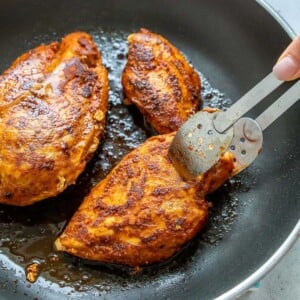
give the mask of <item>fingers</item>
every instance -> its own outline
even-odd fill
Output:
[[[273,68],[273,72],[276,77],[281,80],[287,81],[297,79],[295,78],[300,78],[300,36],[299,36],[294,40],[293,40],[289,46],[287,48],[282,54]]]

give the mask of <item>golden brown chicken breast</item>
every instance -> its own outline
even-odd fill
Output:
[[[142,28],[139,32],[132,34],[128,37],[129,47],[128,60],[122,76],[122,82],[125,95],[126,96],[125,103],[130,104],[135,104],[155,130],[160,134],[169,133],[177,130],[187,119],[190,116],[197,111],[200,104],[200,80],[199,76],[196,72],[188,63],[182,54],[162,36],[151,32]]]
[[[205,200],[205,195],[219,187],[223,182],[229,178],[233,168],[233,159],[231,153],[226,153],[218,163],[209,171],[201,176],[197,180],[188,182],[183,181],[168,158],[168,149],[175,133],[163,135],[152,137],[139,147],[127,155],[111,172],[105,179],[96,186],[86,198],[62,234],[55,243],[57,249],[86,259],[109,263],[137,266],[147,265],[164,260],[171,257],[203,227],[207,219],[210,205]]]
[[[0,203],[22,206],[56,195],[64,190],[68,185],[73,184],[85,167],[87,162],[97,147],[104,129],[108,95],[108,79],[107,72],[102,64],[100,54],[91,36],[83,32],[76,32],[66,36],[61,43],[55,42],[48,45],[42,45],[20,56],[0,78]]]

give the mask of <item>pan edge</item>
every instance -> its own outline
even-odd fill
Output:
[[[295,243],[300,235],[300,220],[299,220],[292,231],[286,239],[273,255],[259,268],[251,275],[245,279],[240,283],[231,289],[216,298],[216,300],[227,300],[234,299],[242,295],[257,282],[268,274],[281,260],[285,256]],[[271,5],[264,0],[255,0],[258,4],[270,14],[286,32],[293,40],[297,35],[293,29],[275,10]]]

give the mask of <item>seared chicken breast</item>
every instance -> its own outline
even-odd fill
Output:
[[[107,72],[101,61],[101,56],[91,36],[83,32],[75,32],[64,37],[60,43],[54,42],[48,45],[42,45],[20,56],[0,78],[0,203],[22,206],[31,204],[40,200],[57,195],[69,185],[74,183],[97,147],[104,129],[108,95],[108,79]]]
[[[132,34],[128,37],[129,46],[128,61],[125,67],[122,77],[122,82],[125,95],[125,103],[130,104],[135,104],[142,113],[147,121],[155,130],[159,134],[169,133],[175,131],[193,114],[197,111],[200,104],[200,79],[198,74],[179,51],[167,40],[161,36],[145,29],[141,29],[139,32]]]
[[[171,133],[150,138],[146,142],[126,156],[111,172],[107,177],[96,186],[86,198],[65,229],[55,243],[57,249],[87,259],[106,263],[121,264],[137,267],[155,263],[169,258],[177,252],[185,244],[194,237],[206,222],[210,205],[205,199],[205,195],[216,189],[229,178],[234,167],[232,154],[226,153],[213,168],[193,181],[187,182],[182,179],[172,164],[168,156],[168,150],[175,133]]]

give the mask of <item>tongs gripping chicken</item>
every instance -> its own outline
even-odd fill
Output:
[[[278,99],[254,120],[250,118],[241,117],[284,82],[279,80],[271,73],[241,98],[225,112],[205,109],[197,113],[187,120],[178,131],[169,149],[169,155],[177,169],[184,178],[189,179],[194,178],[208,170],[228,151],[234,155],[235,161],[235,168],[232,175],[237,174],[250,165],[261,151],[263,140],[263,136],[262,132],[289,108],[299,100],[300,96],[300,81],[297,82]]]

